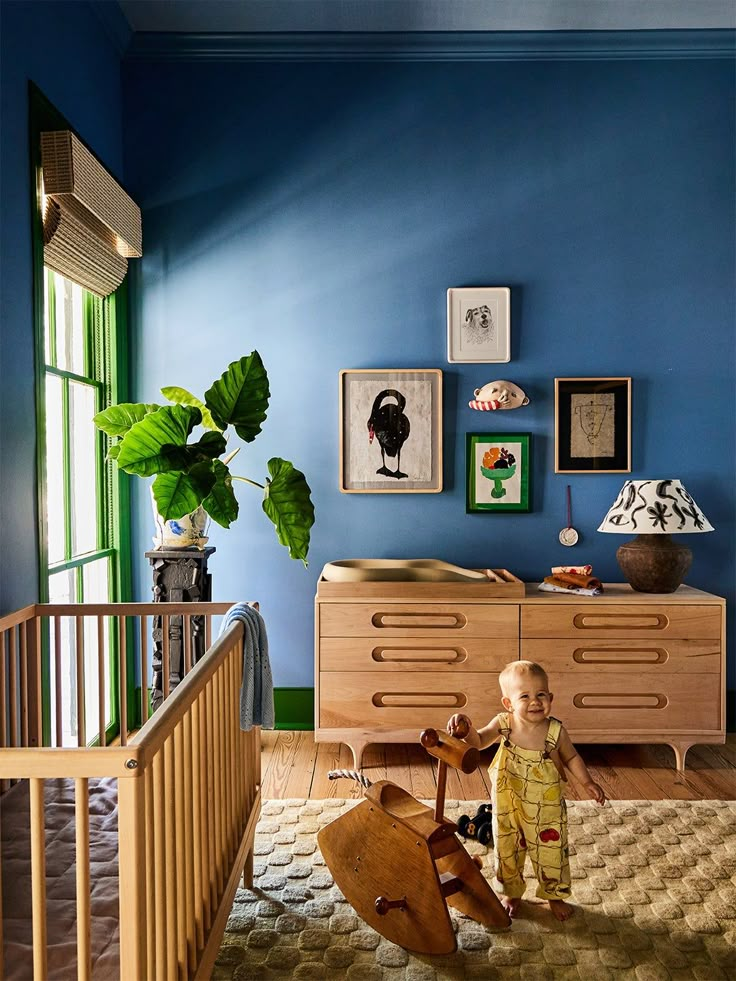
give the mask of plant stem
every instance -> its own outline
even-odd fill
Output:
[[[248,483],[253,486],[261,489],[265,489],[264,485],[258,483],[254,481],[247,478],[234,475],[232,475],[232,480],[237,480]]]

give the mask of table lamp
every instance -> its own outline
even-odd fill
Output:
[[[714,529],[680,481],[675,479],[650,480],[627,480],[597,531],[624,534],[636,533],[636,537],[617,548],[617,559],[624,576],[634,590],[649,593],[672,593],[679,587],[691,564],[692,554],[688,547],[672,541],[670,534],[708,532]]]

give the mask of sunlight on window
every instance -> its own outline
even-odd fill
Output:
[[[95,389],[88,385],[72,382],[69,388],[70,451],[72,462],[70,470],[70,490],[72,529],[72,551],[75,556],[95,550],[97,543],[96,499],[97,495],[96,470],[96,431],[92,421],[95,411]]]
[[[49,564],[61,562],[65,556],[64,460],[62,380],[58,377],[53,375],[46,375],[46,515]]]
[[[84,374],[83,291],[80,287],[58,274],[54,274],[56,306],[56,339],[57,367],[80,374]]]

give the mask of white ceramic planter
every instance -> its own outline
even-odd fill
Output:
[[[194,548],[203,549],[208,541],[206,533],[210,522],[210,518],[206,511],[200,506],[197,510],[176,520],[164,520],[157,510],[155,499],[151,490],[151,498],[156,534],[152,540],[156,549],[183,548]]]

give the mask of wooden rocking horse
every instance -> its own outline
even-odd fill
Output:
[[[390,780],[371,783],[351,771],[331,771],[330,778],[351,775],[366,786],[365,800],[318,832],[318,840],[322,855],[339,889],[361,918],[390,941],[415,953],[445,955],[456,950],[457,943],[448,908],[448,904],[488,927],[499,928],[510,926],[510,918],[480,871],[480,860],[473,860],[456,836],[457,826],[443,816],[448,764],[469,775],[479,766],[479,750],[442,731],[427,729],[420,734],[420,743],[438,760],[437,791],[434,811]]]

